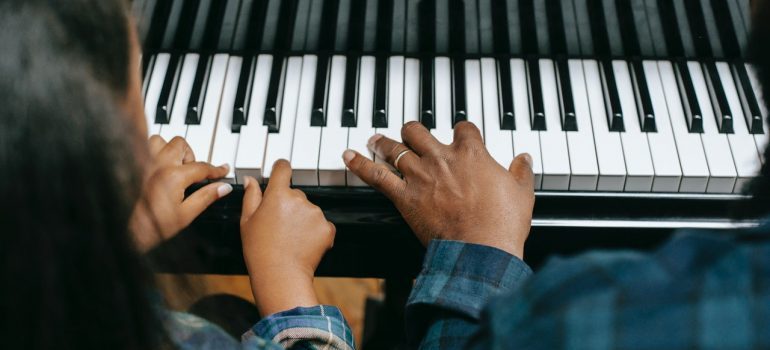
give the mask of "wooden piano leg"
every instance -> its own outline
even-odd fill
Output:
[[[406,348],[404,316],[404,309],[413,284],[413,278],[386,278],[384,285],[384,300],[380,301],[368,299],[366,303],[364,329],[362,343],[362,350],[383,350],[402,349]]]

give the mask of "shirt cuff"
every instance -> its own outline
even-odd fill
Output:
[[[420,309],[424,307],[436,307],[443,311],[453,312],[477,320],[485,304],[495,295],[517,288],[532,272],[529,266],[520,259],[504,251],[487,246],[446,240],[432,240],[428,247],[422,270],[415,283],[407,305],[407,309]]]
[[[271,315],[261,320],[248,332],[243,337],[244,342],[248,342],[249,338],[254,336],[272,341],[288,349],[292,348],[311,349],[319,348],[330,349],[354,349],[354,342],[351,330],[340,310],[332,306],[320,305],[312,307],[300,307]]]

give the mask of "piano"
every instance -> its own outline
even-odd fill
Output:
[[[142,66],[147,123],[151,134],[185,137],[199,160],[232,165],[226,180],[235,184],[235,192],[209,209],[184,233],[154,252],[161,270],[172,272],[235,274],[244,273],[238,228],[243,176],[254,176],[266,184],[276,159],[289,159],[294,169],[293,185],[303,190],[338,227],[337,242],[319,267],[319,275],[412,278],[419,271],[422,249],[391,203],[346,170],[340,154],[349,148],[367,155],[366,140],[376,132],[398,140],[403,123],[421,121],[440,142],[451,143],[454,123],[467,120],[479,126],[490,154],[506,168],[515,155],[526,151],[533,156],[537,199],[526,260],[536,266],[551,254],[570,254],[596,248],[651,248],[679,228],[729,229],[756,225],[756,219],[734,220],[733,215],[747,199],[744,191],[761,167],[768,133],[767,114],[753,66],[746,59],[750,23],[749,0],[134,0],[132,5],[143,47]],[[182,249],[198,258],[198,264],[165,263]]]

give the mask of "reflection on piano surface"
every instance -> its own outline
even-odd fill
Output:
[[[439,141],[451,143],[453,124],[467,119],[479,126],[491,155],[506,168],[516,154],[526,152],[533,156],[537,195],[534,227],[558,227],[567,234],[583,228],[591,232],[645,230],[660,232],[682,227],[724,228],[752,224],[731,222],[727,207],[743,199],[740,193],[762,165],[761,153],[767,141],[767,115],[753,67],[745,62],[750,21],[749,0],[166,0],[135,0],[133,4],[144,49],[142,64],[147,121],[151,134],[185,137],[199,160],[232,165],[228,180],[237,184],[246,174],[267,182],[275,159],[288,158],[294,168],[293,184],[302,188],[340,228],[338,242],[403,249],[419,257],[419,248],[393,207],[346,170],[340,155],[347,147],[367,155],[366,142],[375,132],[400,140],[400,127],[408,121],[421,121]],[[224,259],[199,271],[241,272],[237,227],[240,197],[238,186],[233,197],[212,207],[191,229]],[[326,262],[361,265],[351,270],[328,268],[325,274],[380,275],[390,273],[364,254],[358,252],[358,260],[332,253]],[[419,258],[402,263],[412,272]]]

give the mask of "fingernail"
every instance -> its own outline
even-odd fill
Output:
[[[220,165],[219,167],[229,171],[230,167],[229,164],[222,164],[224,165]]]
[[[232,192],[233,188],[232,185],[228,184],[221,184],[217,189],[217,193],[219,198],[221,198],[227,195]]]
[[[524,160],[529,166],[531,168],[533,165],[533,160],[530,154],[526,153],[521,154],[521,155]]]
[[[249,177],[244,177],[243,182],[244,189],[248,189],[250,182],[250,181]]]
[[[342,157],[346,165],[355,157],[355,152],[351,150],[348,149],[343,152]]]
[[[367,146],[370,148],[380,139],[384,136],[381,134],[374,134],[368,141]]]

